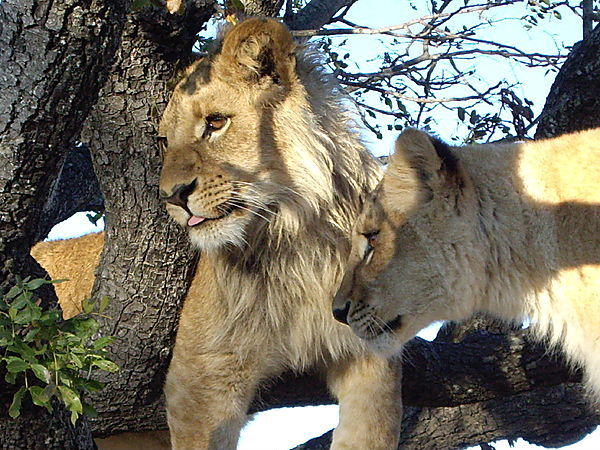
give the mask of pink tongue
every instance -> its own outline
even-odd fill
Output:
[[[192,227],[204,221],[206,219],[203,217],[193,216],[189,218],[188,222],[188,226]]]

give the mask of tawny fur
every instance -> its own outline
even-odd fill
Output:
[[[330,313],[331,300],[340,281],[350,247],[350,233],[366,194],[374,188],[381,176],[380,168],[358,139],[346,102],[332,78],[323,72],[319,58],[311,50],[296,46],[286,28],[273,20],[249,19],[227,32],[212,54],[191,66],[176,88],[160,124],[160,134],[167,139],[160,185],[162,196],[173,200],[166,205],[174,220],[186,227],[191,215],[212,219],[189,229],[191,242],[204,251],[183,307],[174,352],[165,387],[172,444],[174,449],[234,449],[249,405],[259,384],[287,370],[321,369],[341,405],[340,426],[334,431],[333,449],[395,449],[400,423],[399,375],[387,359],[371,353],[349,329],[334,321]],[[210,131],[207,127],[214,116],[228,118],[222,129]],[[181,185],[189,188],[177,203],[172,195]]]
[[[586,384],[598,398],[600,394],[600,128],[535,142],[477,145],[460,148],[447,148],[446,154],[436,151],[431,138],[418,130],[408,130],[399,137],[391,164],[381,184],[367,205],[355,230],[353,260],[333,307],[340,311],[351,302],[347,320],[354,331],[384,353],[394,352],[424,327],[437,320],[461,320],[480,310],[508,320],[530,319],[533,333],[553,347],[561,347],[572,362],[584,368]],[[365,234],[379,232],[371,238],[372,254],[363,261],[367,246]]]
[[[31,254],[48,273],[53,280],[64,280],[54,285],[65,319],[71,318],[82,311],[82,301],[90,295],[94,281],[94,271],[99,261],[100,255],[104,242],[103,233],[94,233],[75,239],[40,242],[31,249]]]

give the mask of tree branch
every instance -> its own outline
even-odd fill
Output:
[[[596,26],[588,38],[576,44],[563,65],[552,86],[541,114],[535,137],[540,138],[554,136],[573,131],[592,128],[600,126],[600,27]]]
[[[358,0],[311,0],[303,9],[285,20],[286,24],[293,30],[303,30],[318,29],[329,23],[336,13],[343,8],[348,8]]]

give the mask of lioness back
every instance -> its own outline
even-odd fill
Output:
[[[398,348],[422,328],[437,320],[462,320],[477,312],[486,312],[508,320],[529,318],[535,335],[562,349],[573,363],[583,366],[586,384],[600,397],[600,128],[535,142],[476,145],[460,148],[452,148],[420,131],[408,130],[399,137],[391,164],[374,196],[366,206],[355,230],[352,262],[334,302],[334,314],[377,349],[387,354]]]
[[[104,242],[104,233],[93,233],[74,239],[41,242],[32,247],[31,254],[48,273],[52,280],[66,280],[54,285],[65,318],[69,318],[81,312],[81,302],[90,295],[94,281],[94,271],[98,263]]]

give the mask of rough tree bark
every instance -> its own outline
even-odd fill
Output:
[[[600,26],[596,26],[589,37],[575,45],[562,67],[553,84],[545,104],[536,132],[536,138],[550,137],[574,131],[592,128],[600,126]]]
[[[118,43],[127,1],[84,1],[6,0],[0,5],[0,292],[4,292],[14,281],[16,276],[43,275],[43,271],[28,254],[35,239],[50,186],[63,160],[66,149],[73,147],[88,113],[104,80]],[[76,427],[70,426],[67,414],[60,406],[52,416],[40,408],[24,405],[22,415],[18,420],[7,419],[7,409],[13,388],[2,383],[0,403],[0,429],[2,448],[54,449],[91,448],[93,444],[85,419]],[[41,293],[47,303],[56,300],[49,288]]]
[[[163,382],[168,366],[177,323],[179,309],[194,271],[196,255],[183,231],[168,218],[164,206],[158,199],[158,181],[160,158],[156,141],[158,120],[166,103],[169,91],[167,84],[174,74],[178,63],[183,60],[189,61],[196,33],[214,12],[214,2],[210,0],[189,1],[183,15],[170,15],[162,8],[146,8],[128,14],[121,42],[112,71],[88,120],[82,139],[90,150],[105,202],[106,218],[105,247],[97,272],[94,295],[97,299],[107,295],[112,299],[103,324],[103,333],[118,337],[111,352],[121,371],[106,377],[110,387],[93,399],[100,414],[93,422],[94,434],[100,436],[126,431],[156,430],[165,427],[164,410],[161,397]]]
[[[358,0],[312,0],[303,8],[295,14],[286,17],[285,21],[291,29],[298,30],[318,29],[328,23],[335,15],[339,11],[343,8],[347,8],[354,4]]]

